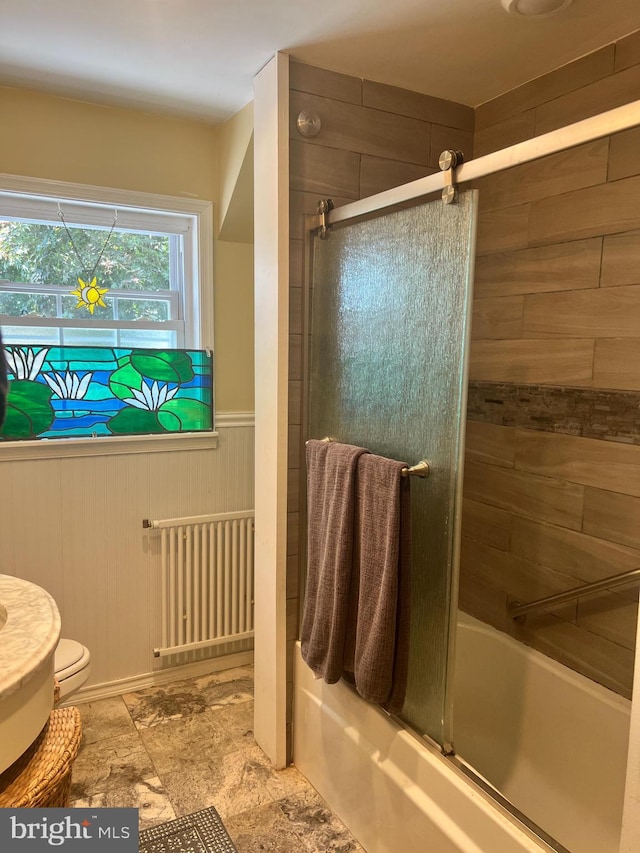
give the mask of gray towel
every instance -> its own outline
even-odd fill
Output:
[[[364,448],[332,442],[309,440],[306,445],[308,534],[307,541],[307,572],[301,631],[301,645],[302,657],[315,674],[329,683],[336,683],[343,674],[344,645],[348,618],[352,563],[355,484],[358,459],[368,452]]]
[[[406,687],[408,652],[410,543],[409,530],[409,478],[402,478],[401,472],[406,463],[371,455],[359,458],[356,491],[355,537],[349,627],[345,650],[345,670],[353,672],[356,689],[364,698],[395,712],[401,711]]]

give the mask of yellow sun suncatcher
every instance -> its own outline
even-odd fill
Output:
[[[103,295],[108,292],[109,288],[98,288],[97,281],[95,275],[89,284],[80,278],[77,279],[79,287],[75,290],[71,291],[71,295],[76,296],[78,300],[76,308],[86,307],[92,315],[96,306],[107,307],[103,299]]]

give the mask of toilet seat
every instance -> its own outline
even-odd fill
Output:
[[[55,652],[55,674],[59,681],[61,681],[73,675],[82,669],[88,664],[90,657],[88,650],[77,641],[64,638],[60,640]]]
[[[75,640],[61,638],[55,652],[54,660],[55,674],[60,686],[61,695],[63,699],[85,683],[90,673],[90,654],[87,648]]]

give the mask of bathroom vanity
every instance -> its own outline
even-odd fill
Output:
[[[34,741],[48,720],[53,704],[54,676],[54,653],[59,639],[61,624],[59,612],[54,600],[45,590],[27,581],[6,575],[0,575],[0,773],[12,764]]]

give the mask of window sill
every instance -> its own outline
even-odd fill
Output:
[[[94,438],[62,439],[7,442],[0,443],[0,462],[7,461],[32,460],[94,456],[125,455],[140,453],[167,452],[212,449],[217,448],[219,432],[172,433],[157,435],[98,437]]]

